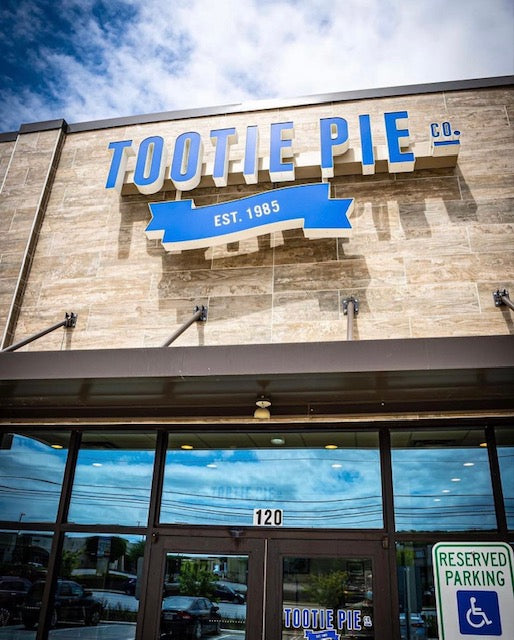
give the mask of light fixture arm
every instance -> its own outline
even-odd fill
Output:
[[[179,337],[190,326],[197,321],[202,322],[206,322],[207,318],[207,313],[208,309],[204,306],[194,306],[194,315],[171,336],[167,341],[163,343],[162,347],[167,347]]]
[[[347,326],[347,340],[349,341],[353,340],[353,324],[354,316],[358,315],[359,309],[359,302],[357,298],[351,296],[342,300],[343,311],[344,315],[348,315]]]
[[[1,350],[1,352],[10,352],[18,349],[61,327],[70,328],[75,328],[78,315],[74,313],[65,313],[65,319],[62,321],[55,324],[50,327],[39,332],[23,340]]]
[[[493,297],[496,308],[504,305],[509,307],[512,310],[514,310],[514,304],[511,300],[509,296],[509,292],[505,288],[503,291],[499,290],[493,292]]]

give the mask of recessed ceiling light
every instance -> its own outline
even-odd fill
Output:
[[[471,462],[466,462],[462,464],[464,465],[462,466],[469,467],[470,467],[474,466],[475,463]]]
[[[52,443],[51,448],[58,449],[63,449],[63,446],[59,444],[53,444]]]
[[[337,449],[338,447],[338,445],[334,444],[327,444],[326,446],[325,444],[325,449]]]
[[[194,447],[192,445],[188,444],[183,444],[182,446],[181,444],[181,449],[186,450],[192,450]]]
[[[450,490],[449,489],[446,489],[442,490],[442,493],[450,493]]]
[[[218,465],[214,463],[210,463],[206,465],[208,468],[217,468]]]
[[[342,464],[336,463],[332,464],[331,467],[335,469],[342,468]]]
[[[451,481],[454,482],[460,482],[461,480],[460,478],[454,477],[456,478],[451,478]]]
[[[281,437],[274,437],[276,438],[272,438],[270,442],[274,445],[280,446],[281,445],[285,444],[285,439]]]
[[[434,502],[439,502],[440,500],[440,498],[436,498],[435,497]]]
[[[479,444],[479,446],[485,448],[487,447],[487,443],[485,442],[483,442]]]
[[[94,462],[96,463],[92,463],[92,466],[96,467],[100,467],[103,466],[102,463]]]

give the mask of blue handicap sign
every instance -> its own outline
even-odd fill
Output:
[[[501,636],[502,632],[498,596],[497,592],[493,591],[456,591],[460,633],[463,635]]]

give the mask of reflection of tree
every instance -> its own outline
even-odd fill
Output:
[[[63,550],[61,558],[60,573],[61,578],[71,578],[73,570],[79,567],[80,563],[81,553],[82,552],[78,551]]]
[[[310,574],[307,579],[306,591],[309,598],[315,603],[324,607],[335,611],[345,606],[345,589],[349,574],[345,571],[339,570],[323,574]]]
[[[129,550],[128,548],[127,556],[132,566],[137,566],[137,562],[140,557],[144,557],[145,547],[145,539],[136,542],[130,545]]]
[[[179,586],[181,594],[206,597],[212,599],[214,595],[216,578],[215,574],[206,567],[201,565],[199,562],[187,561],[181,563],[179,575]]]
[[[110,564],[125,555],[127,548],[127,540],[113,535],[110,539],[110,547],[108,556]],[[93,557],[97,556],[99,546],[100,536],[94,536],[87,538],[85,548],[88,555]]]

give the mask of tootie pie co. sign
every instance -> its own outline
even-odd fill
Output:
[[[160,238],[165,249],[172,251],[205,247],[240,240],[274,231],[302,227],[307,238],[346,236],[351,227],[348,216],[353,206],[353,199],[331,199],[328,180],[336,175],[359,173],[367,176],[378,171],[407,172],[420,168],[454,166],[460,147],[460,133],[447,122],[430,124],[427,142],[411,144],[407,111],[385,112],[382,119],[386,144],[382,146],[375,145],[373,124],[369,113],[358,117],[358,146],[350,147],[349,123],[342,117],[320,118],[319,123],[319,145],[317,150],[301,153],[294,152],[295,129],[293,121],[269,124],[269,143],[264,150],[259,143],[259,126],[248,125],[244,132],[244,153],[242,159],[231,159],[231,147],[238,142],[239,133],[235,127],[211,130],[209,143],[214,146],[214,159],[209,165],[203,162],[204,142],[199,132],[189,131],[176,136],[171,155],[162,136],[146,137],[136,148],[132,140],[112,141],[108,147],[113,153],[105,188],[121,190],[130,183],[142,194],[150,195],[165,189],[176,188],[177,200],[150,204],[152,219],[146,229],[148,238]],[[302,178],[320,177],[321,182],[284,187],[216,205],[196,207],[192,199],[179,199],[181,194],[199,186],[202,178],[210,179],[215,186],[222,188],[230,181],[256,185],[262,179],[273,183],[294,182],[298,174]],[[127,160],[135,154],[135,168],[127,172]]]

